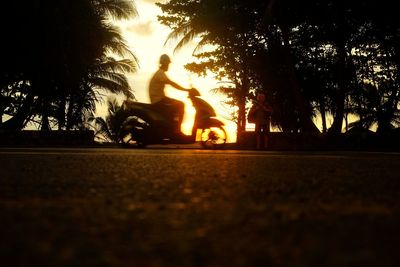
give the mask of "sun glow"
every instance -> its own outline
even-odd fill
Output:
[[[189,135],[192,133],[192,129],[194,125],[194,119],[196,112],[190,100],[187,96],[187,93],[176,90],[175,89],[167,88],[167,96],[177,99],[185,103],[185,112],[183,120],[181,127],[181,130],[184,134]],[[224,128],[227,134],[227,142],[231,143],[232,142],[236,142],[236,133],[237,129],[235,123],[225,118],[221,115],[222,113],[218,108],[218,98],[214,95],[207,94],[207,91],[203,94],[202,90],[198,87],[193,85],[191,86],[199,90],[202,95],[201,98],[210,103],[215,109],[217,114],[217,118],[224,123]],[[196,84],[200,85],[199,83]]]
[[[228,142],[236,142],[236,124],[228,119],[229,115],[224,111],[225,107],[221,104],[225,97],[210,93],[211,89],[216,88],[218,83],[211,75],[204,77],[198,77],[184,69],[184,65],[195,60],[192,55],[196,42],[182,49],[177,53],[174,53],[175,44],[164,45],[167,38],[171,31],[168,27],[162,25],[157,21],[157,16],[161,15],[161,11],[154,3],[154,1],[142,0],[136,0],[136,6],[138,10],[139,17],[123,21],[117,21],[116,24],[121,30],[131,51],[134,53],[139,62],[139,68],[137,72],[128,75],[129,82],[138,101],[148,103],[150,102],[148,94],[148,84],[152,76],[158,67],[158,62],[160,55],[166,53],[172,58],[172,63],[167,74],[170,79],[187,88],[195,88],[199,90],[203,99],[207,101],[216,111],[218,119],[225,123],[225,129],[227,133]],[[185,103],[185,113],[181,129],[186,134],[191,134],[194,120],[195,112],[191,102],[187,97],[187,93],[175,89],[167,88],[166,94],[170,97],[175,98]],[[106,107],[100,106],[98,110],[98,115],[106,115]]]

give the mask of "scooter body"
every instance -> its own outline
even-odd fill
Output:
[[[199,92],[195,89],[191,89],[188,97],[191,101],[196,112],[191,135],[178,135],[173,131],[177,126],[172,113],[165,110],[160,110],[159,106],[126,100],[123,104],[128,116],[121,128],[120,138],[122,144],[141,147],[151,144],[189,144],[198,141],[206,148],[221,148],[226,142],[226,133],[223,127],[224,123],[216,118],[216,113],[213,107],[204,100],[200,98]]]

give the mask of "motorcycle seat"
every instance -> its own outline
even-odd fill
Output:
[[[123,105],[126,109],[131,111],[133,112],[145,114],[152,120],[158,121],[159,120],[166,120],[166,116],[156,108],[154,104],[151,104],[133,101],[129,100],[125,100]]]

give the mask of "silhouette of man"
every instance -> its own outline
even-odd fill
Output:
[[[183,91],[189,92],[191,90],[187,89],[172,81],[167,77],[166,72],[168,71],[171,60],[169,56],[165,54],[161,55],[161,56],[159,61],[160,65],[158,70],[152,77],[149,84],[149,94],[151,103],[156,105],[162,110],[168,112],[172,111],[174,119],[176,124],[173,131],[177,134],[181,134],[180,128],[182,121],[184,113],[184,103],[175,99],[170,98],[165,95],[165,86],[168,84],[177,89]]]
[[[268,134],[270,131],[270,118],[272,110],[272,107],[266,103],[266,99],[264,94],[260,93],[257,96],[257,100],[252,106],[249,112],[248,116],[253,118],[255,124],[256,142],[257,149],[266,149],[268,146]]]

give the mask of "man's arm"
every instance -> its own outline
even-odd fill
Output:
[[[191,90],[189,89],[187,89],[172,81],[168,78],[165,79],[167,79],[166,83],[170,85],[179,90],[188,92],[189,91]]]

